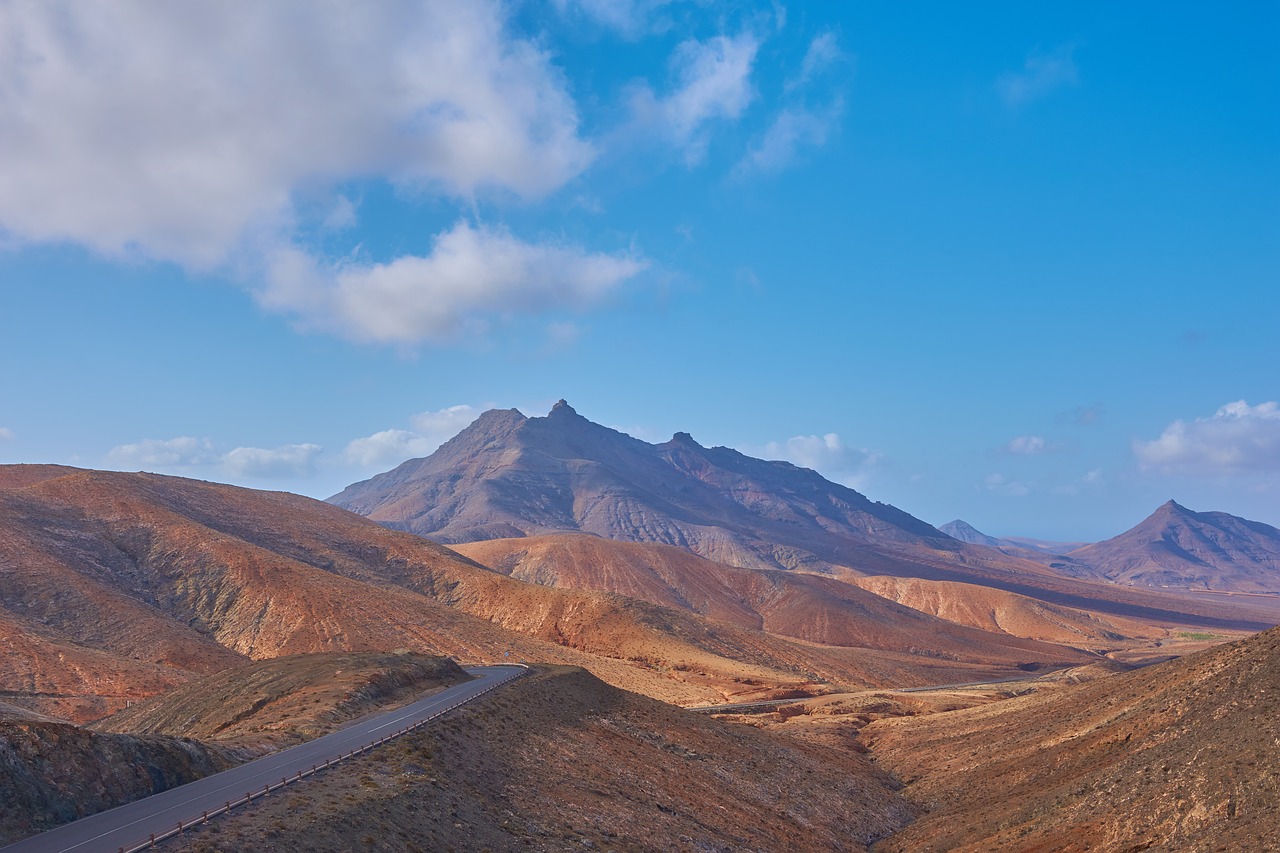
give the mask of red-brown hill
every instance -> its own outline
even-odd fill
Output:
[[[328,500],[393,528],[411,531],[447,544],[562,533],[590,533],[607,539],[675,545],[714,561],[737,567],[800,570],[843,577],[886,575],[979,584],[1091,612],[1216,628],[1258,630],[1276,624],[1270,613],[1066,576],[1046,565],[1047,555],[1026,551],[1027,558],[957,541],[909,514],[789,463],[756,459],[725,447],[703,448],[686,433],[677,433],[669,442],[653,445],[587,420],[562,401],[545,417],[528,418],[515,410],[488,411],[432,454],[351,486]]]
[[[874,652],[795,640],[706,619],[688,611],[600,592],[550,588],[511,579],[415,535],[389,530],[335,506],[297,496],[154,475],[83,471],[41,478],[10,470],[5,481],[27,484],[0,490],[0,612],[13,654],[2,689],[25,693],[28,708],[90,719],[144,693],[253,659],[322,651],[387,651],[402,648],[475,660],[496,660],[505,655],[579,664],[620,686],[679,701],[710,701],[745,690],[830,684],[917,684],[1009,670],[1026,663],[1075,663],[1080,655],[1071,650],[958,634],[952,625],[915,614],[906,623],[916,626]],[[66,687],[68,650],[79,681]]]
[[[629,543],[578,534],[494,540],[455,546],[459,552],[504,574],[541,585],[614,592],[675,608],[681,608],[723,622],[816,643],[901,651],[917,646],[927,636],[930,646],[954,654],[987,654],[993,659],[1047,652],[1061,659],[1061,652],[1008,637],[1001,639],[991,633],[1023,636],[988,625],[962,627],[949,617],[921,619],[922,608],[900,605],[877,593],[832,578],[797,572],[740,569],[716,563],[676,547],[646,543]],[[997,591],[973,588],[992,595]]]
[[[1092,850],[1280,850],[1280,824],[1275,813],[1280,767],[1280,628],[1139,671],[1109,675],[1080,685],[1047,689],[1011,700],[928,717],[877,721],[862,731],[879,761],[909,783],[905,792],[930,813],[876,848],[883,851]]]

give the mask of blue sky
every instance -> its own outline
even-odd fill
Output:
[[[156,471],[321,496],[433,448],[490,404],[540,415],[562,396],[588,417],[655,442],[686,429],[698,440],[804,464],[936,524],[961,516],[989,534],[1101,539],[1133,525],[1166,499],[1280,525],[1280,58],[1280,13],[1273,4],[844,4],[659,2],[655,0],[365,4],[355,9],[300,1],[268,4],[0,3],[0,460]]]

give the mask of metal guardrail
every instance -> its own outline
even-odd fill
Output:
[[[491,685],[479,693],[457,702],[391,734],[374,740],[334,759],[326,759],[323,765],[316,764],[309,770],[298,771],[294,777],[283,777],[279,783],[267,784],[260,790],[247,792],[243,797],[228,801],[221,807],[205,811],[199,816],[187,821],[179,821],[174,828],[161,833],[152,833],[148,839],[130,847],[119,847],[118,853],[137,853],[154,848],[157,844],[180,835],[188,829],[206,824],[210,819],[229,813],[236,807],[249,804],[287,786],[331,768],[393,740],[397,739],[517,678],[527,674],[530,666],[523,664],[501,664],[521,668],[525,671]]]

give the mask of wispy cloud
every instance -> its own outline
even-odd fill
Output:
[[[10,429],[6,428],[0,427],[0,441],[7,440],[12,440],[14,437],[14,433]]]
[[[868,449],[849,447],[836,432],[822,435],[796,435],[782,442],[773,441],[760,448],[748,448],[743,451],[763,458],[788,461],[798,466],[814,470],[829,478],[856,488],[864,482],[871,469],[881,461],[882,455]]]
[[[238,447],[227,453],[223,461],[225,468],[234,476],[256,479],[282,479],[306,477],[314,473],[317,459],[323,449],[317,444],[291,444],[270,449],[251,447]]]
[[[553,4],[562,15],[580,17],[629,39],[634,39],[653,31],[666,29],[670,24],[670,20],[659,14],[662,9],[671,4],[672,0],[553,0]]]
[[[1032,493],[1035,484],[1029,484],[1008,478],[1003,473],[990,473],[984,479],[980,487],[988,491],[1015,497],[1022,497]]]
[[[804,108],[788,108],[781,111],[762,135],[750,146],[748,151],[735,167],[734,174],[740,177],[755,173],[771,173],[781,171],[796,161],[803,149],[825,145],[832,127],[838,120],[843,111],[843,100],[838,100],[820,113]]]
[[[630,99],[634,125],[627,131],[641,130],[656,134],[681,152],[687,165],[694,165],[704,160],[710,140],[707,127],[715,120],[731,121],[740,117],[755,97],[750,78],[760,42],[754,35],[745,32],[735,36],[717,36],[703,41],[687,40],[675,48],[670,64],[674,85],[668,94],[659,97],[647,84],[639,84],[632,91]]]
[[[1012,438],[1003,448],[1004,452],[1016,455],[1036,455],[1046,453],[1051,449],[1051,445],[1044,437],[1035,435],[1023,435]]]
[[[226,453],[217,452],[211,439],[183,436],[165,440],[149,439],[114,447],[106,455],[107,464],[116,468],[174,473],[189,473],[194,469],[218,471],[234,477],[257,479],[284,479],[308,476],[314,472],[316,461],[322,451],[320,446],[312,444],[293,444],[270,449],[251,447],[238,447]]]
[[[1059,413],[1055,419],[1058,423],[1071,423],[1082,426],[1091,426],[1100,422],[1106,412],[1102,403],[1095,403],[1089,406],[1076,406],[1072,410]]]
[[[348,462],[363,467],[389,467],[409,459],[428,455],[471,423],[481,413],[481,409],[468,405],[456,405],[442,409],[415,414],[410,420],[411,430],[388,429],[351,441],[344,450],[344,457]]]
[[[113,466],[144,469],[170,469],[209,465],[217,462],[219,457],[209,439],[182,436],[166,440],[147,439],[134,443],[116,446],[107,453],[107,460]]]
[[[647,267],[647,261],[635,255],[593,253],[569,244],[525,242],[505,230],[460,223],[435,238],[430,255],[400,257],[387,263],[325,262],[294,246],[274,251],[263,286],[256,295],[266,309],[295,316],[304,328],[333,333],[358,341],[407,344],[455,339],[466,331],[484,330],[495,315],[541,314],[554,310],[583,310]]]
[[[1206,476],[1230,474],[1280,473],[1280,405],[1273,401],[1250,406],[1244,399],[1223,405],[1211,416],[1190,421],[1174,420],[1157,439],[1133,442],[1133,450],[1143,470]]]
[[[1066,484],[1057,486],[1051,490],[1053,494],[1069,496],[1074,496],[1088,492],[1094,492],[1104,486],[1103,470],[1098,467],[1087,472],[1076,480]]]
[[[1073,57],[1074,45],[1065,45],[1050,53],[1034,52],[1027,57],[1022,70],[1006,72],[997,79],[995,87],[1003,102],[1010,108],[1018,108],[1043,97],[1057,89],[1078,83],[1078,70]]]

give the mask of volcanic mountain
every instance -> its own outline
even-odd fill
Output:
[[[1068,571],[1130,585],[1244,592],[1280,592],[1280,529],[1220,512],[1195,512],[1170,500],[1138,525],[1116,537],[1072,551]]]
[[[77,720],[90,719],[193,678],[265,658],[315,652],[412,650],[482,661],[511,656],[582,665],[615,685],[678,701],[713,701],[731,693],[808,685],[913,683],[964,678],[1032,663],[1075,663],[1083,656],[1076,650],[963,628],[857,591],[844,602],[828,599],[850,630],[823,634],[826,644],[709,619],[693,611],[591,590],[549,588],[507,577],[415,535],[387,529],[355,514],[309,498],[155,475],[0,465],[0,650],[0,700]]]
[[[586,532],[613,539],[677,545],[714,560],[752,568],[826,568],[858,562],[854,547],[899,542],[946,550],[955,543],[923,521],[786,462],[759,460],[725,447],[704,448],[683,432],[656,446],[586,420],[562,400],[544,418],[527,418],[516,410],[490,410],[427,458],[410,460],[388,472],[349,487],[328,500],[391,527],[410,531],[446,544],[549,533]]]
[[[903,511],[786,462],[760,460],[724,447],[705,448],[684,432],[661,444],[651,444],[589,421],[561,400],[546,417],[526,417],[517,410],[490,410],[428,457],[410,460],[392,470],[348,487],[328,500],[394,529],[405,530],[451,545],[484,540],[585,532],[613,540],[674,545],[713,561],[740,568],[797,570],[846,578],[887,575],[990,586],[1072,608],[1163,622],[1258,630],[1276,624],[1270,615],[1069,577],[1049,567],[1042,553],[1031,559],[956,540]]]
[[[1023,537],[995,537],[985,534],[963,520],[957,519],[937,527],[940,531],[959,541],[971,544],[976,544],[999,549],[1008,553],[1035,557],[1040,554],[1063,555],[1088,543],[1076,542],[1056,542]]]

